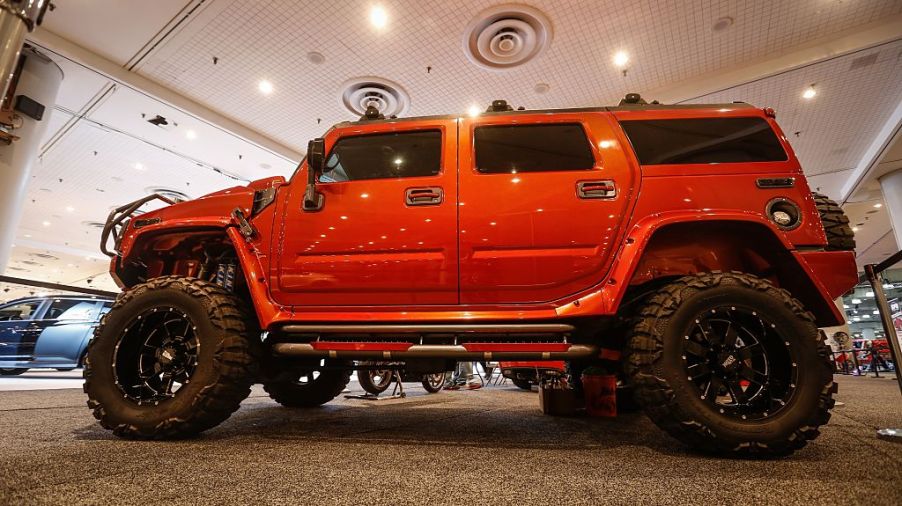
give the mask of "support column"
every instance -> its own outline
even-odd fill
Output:
[[[10,132],[19,138],[6,145],[0,144],[0,230],[0,274],[5,271],[10,255],[13,242],[17,232],[23,206],[26,200],[27,188],[32,168],[39,151],[39,144],[45,133],[63,75],[63,71],[51,60],[30,48],[22,50],[22,54],[25,59],[14,92],[15,97],[23,95],[44,106],[43,115],[39,121],[20,112],[15,112],[16,127]]]
[[[902,169],[898,169],[879,178],[881,189],[883,194],[885,207],[889,215],[891,224],[896,242],[897,248],[902,249]]]

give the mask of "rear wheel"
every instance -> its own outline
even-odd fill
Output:
[[[23,374],[30,369],[24,368],[0,368],[0,375],[5,376],[15,376]]]
[[[819,435],[818,427],[829,420],[836,387],[832,380],[829,350],[819,335],[812,315],[785,291],[749,274],[712,272],[685,277],[663,288],[652,297],[641,311],[630,342],[625,367],[635,391],[636,399],[650,418],[670,434],[688,445],[707,451],[741,454],[784,455],[800,448]]]
[[[849,220],[840,206],[834,201],[822,194],[816,193],[812,193],[820,217],[827,237],[827,250],[831,250],[850,251],[855,249],[854,233],[851,228]]]
[[[436,393],[442,390],[444,386],[446,377],[445,372],[430,374],[423,375],[422,382],[423,388],[430,393]]]
[[[512,383],[519,388],[525,390],[532,390],[533,383],[528,380],[520,379],[512,379]]]
[[[265,380],[263,384],[264,389],[273,400],[287,407],[315,407],[329,402],[341,393],[349,383],[353,364],[348,361],[333,360],[329,359],[315,364],[301,365],[289,368],[274,379]]]
[[[88,405],[102,426],[123,437],[149,439],[163,439],[190,436],[215,426],[229,417],[249,394],[251,385],[256,375],[256,324],[245,311],[241,300],[218,285],[198,279],[166,276],[138,285],[121,295],[103,319],[89,345],[84,372]]]

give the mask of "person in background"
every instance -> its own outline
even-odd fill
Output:
[[[444,388],[447,390],[456,390],[463,389],[472,390],[482,388],[482,383],[474,374],[473,362],[466,361],[468,362],[458,362],[457,365],[456,378],[451,385]]]

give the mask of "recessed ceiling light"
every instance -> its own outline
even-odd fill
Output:
[[[30,238],[33,236],[30,234],[24,234],[24,237],[26,238]]]
[[[197,138],[197,135],[195,131],[193,130],[187,130],[186,132],[186,136],[189,140],[193,140]]]
[[[877,203],[872,207],[876,208],[880,208],[882,207],[882,203]]]
[[[325,56],[321,53],[313,51],[314,52],[308,52],[307,55],[308,61],[314,64],[321,64],[325,62]]]
[[[42,225],[45,227],[49,227],[51,224],[51,222],[44,220],[46,221],[42,221]]]
[[[614,65],[621,68],[626,66],[630,60],[629,55],[624,51],[619,51],[613,56],[613,61]]]
[[[140,171],[144,170],[144,168],[143,164],[139,163],[135,163],[134,166],[135,169]]]
[[[860,229],[856,226],[853,226],[852,229],[853,232],[856,232]]]
[[[814,98],[817,94],[817,92],[813,84],[805,89],[802,95],[804,99],[810,100]]]
[[[74,212],[75,210],[76,209],[72,206],[66,206],[65,210],[70,213]]]
[[[273,84],[268,80],[264,79],[258,82],[258,88],[261,93],[265,95],[270,95],[274,90]]]
[[[481,111],[480,107],[476,105],[471,105],[468,109],[468,115],[471,117],[475,117],[479,115]]]
[[[371,24],[378,29],[382,29],[386,27],[388,21],[388,17],[387,13],[383,7],[377,5],[372,7],[370,11],[369,18]]]

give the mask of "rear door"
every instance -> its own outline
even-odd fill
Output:
[[[287,305],[324,306],[363,306],[456,304],[458,300],[457,193],[457,123],[453,118],[417,121],[372,123],[363,127],[334,130],[326,136],[326,172],[318,176],[317,190],[325,197],[322,210],[306,213],[302,208],[306,165],[294,177],[285,203],[281,247],[273,293],[274,300]]]
[[[34,353],[36,362],[58,365],[69,365],[74,366],[77,362],[85,341],[93,330],[97,320],[99,302],[94,300],[72,299],[53,299],[42,320],[37,323],[43,327],[43,331],[37,341]]]
[[[33,355],[35,342],[41,330],[34,318],[40,314],[44,305],[45,301],[40,299],[36,299],[13,303],[0,307],[0,361],[30,361]]]
[[[601,283],[610,265],[612,252],[618,247],[617,238],[636,184],[635,170],[622,153],[621,136],[613,128],[609,113],[596,113],[490,115],[461,121],[460,129],[460,278],[461,304],[553,302]]]

